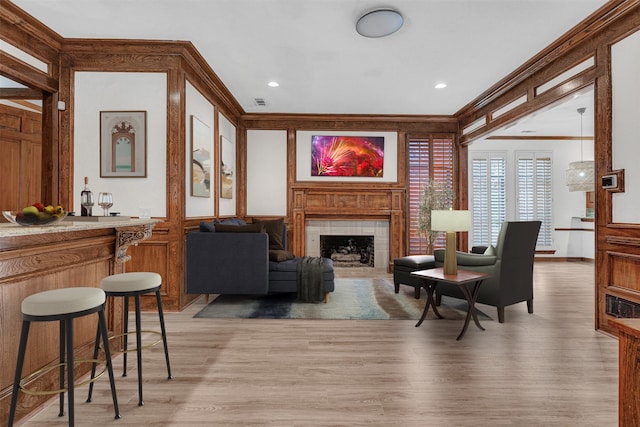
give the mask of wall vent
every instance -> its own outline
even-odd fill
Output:
[[[262,98],[254,98],[254,104],[259,107],[266,107],[266,101]]]

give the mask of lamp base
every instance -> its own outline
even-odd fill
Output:
[[[446,242],[444,264],[443,270],[445,275],[457,275],[457,267],[456,244],[456,232],[446,232]]]

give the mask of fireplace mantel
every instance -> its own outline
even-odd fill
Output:
[[[349,189],[322,189],[315,187],[297,187],[292,190],[292,250],[296,255],[301,256],[305,255],[305,221],[311,219],[334,220],[371,220],[376,219],[389,221],[389,261],[391,266],[393,259],[403,256],[404,252],[405,218],[405,190],[393,188],[376,188],[359,190]]]

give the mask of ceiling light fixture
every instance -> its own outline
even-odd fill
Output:
[[[278,87],[279,85],[279,83],[275,81],[270,81],[268,84],[269,87]]]
[[[402,16],[399,12],[392,9],[383,8],[370,11],[362,15],[358,20],[356,25],[356,29],[359,34],[365,37],[374,38],[384,37],[394,33],[402,27],[404,20]]]
[[[587,109],[583,107],[576,110],[580,115],[581,126],[580,135],[581,161],[571,162],[566,172],[567,185],[570,192],[579,191],[586,191],[584,192],[594,191],[595,184],[594,173],[594,161],[583,161],[583,115],[586,110]]]
[[[442,89],[447,87],[447,84],[445,83],[437,83],[435,86],[436,89]]]

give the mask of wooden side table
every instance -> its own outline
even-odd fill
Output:
[[[468,308],[464,324],[462,330],[456,339],[459,340],[464,336],[472,316],[477,327],[482,330],[486,330],[480,324],[476,314],[475,305],[480,286],[486,278],[490,277],[488,274],[458,269],[456,275],[445,275],[442,267],[420,271],[412,272],[411,275],[423,280],[423,285],[427,294],[427,301],[421,317],[415,326],[419,327],[425,318],[430,307],[432,307],[434,312],[438,318],[443,318],[438,311],[435,304],[434,294],[436,287],[439,283],[447,283],[459,286],[466,298],[468,303]]]

